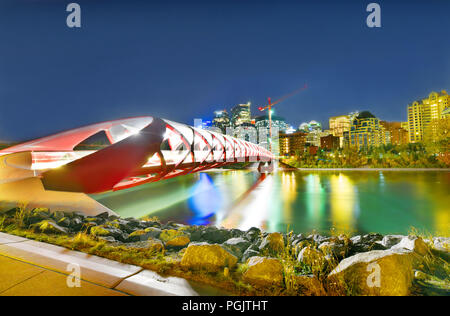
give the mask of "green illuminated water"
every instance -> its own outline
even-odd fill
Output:
[[[292,171],[277,172],[258,183],[259,173],[251,171],[213,171],[205,173],[183,176],[122,191],[93,196],[97,200],[124,217],[133,217],[156,216],[163,221],[171,220],[191,224],[213,224],[230,228],[248,229],[253,226],[260,227],[268,231],[283,231],[292,230],[298,233],[311,231],[328,232],[333,228],[339,231],[358,233],[378,232],[384,234],[406,234],[413,227],[437,235],[450,235],[450,172],[428,171],[424,172],[376,171],[322,171],[314,172]]]

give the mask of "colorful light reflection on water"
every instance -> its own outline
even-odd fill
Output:
[[[188,199],[188,205],[194,216],[189,220],[189,224],[194,225],[206,225],[211,223],[209,219],[223,207],[223,197],[220,190],[215,187],[213,182],[211,176],[206,173],[199,174],[199,179],[191,189],[191,193]]]
[[[158,216],[162,221],[171,220],[191,224],[204,225],[213,224],[230,228],[248,229],[253,226],[261,227],[268,231],[282,231],[293,230],[297,232],[327,232],[331,229],[358,233],[377,232],[385,234],[392,233],[405,234],[413,227],[425,232],[441,235],[450,235],[450,172],[381,172],[371,171],[325,172],[306,172],[300,171],[278,172],[258,181],[260,174],[250,171],[218,171],[190,175],[146,185],[128,190],[92,196],[124,217]]]

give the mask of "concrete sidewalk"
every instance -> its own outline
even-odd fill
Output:
[[[93,283],[82,280],[80,280],[80,287],[68,287],[66,282],[67,280],[67,275],[47,269],[25,262],[0,255],[0,296],[92,296],[124,296],[128,294]]]
[[[152,295],[156,296],[171,295],[194,296],[199,295],[224,295],[228,294],[208,286],[204,286],[176,277],[163,277],[152,271],[146,270],[140,267],[126,264],[48,244],[34,241],[11,235],[0,233],[0,296],[30,295],[49,296],[105,296]],[[73,265],[77,267],[80,273],[79,282],[80,287],[68,287],[67,280],[73,280],[72,270]]]

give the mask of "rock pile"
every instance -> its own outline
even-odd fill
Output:
[[[158,252],[177,253],[181,258],[180,266],[186,269],[225,273],[228,277],[238,264],[247,266],[241,275],[244,281],[255,286],[276,286],[283,287],[287,281],[285,263],[287,256],[294,258],[294,265],[303,269],[292,271],[289,280],[294,280],[303,286],[317,285],[319,279],[310,273],[325,275],[325,280],[342,280],[355,295],[409,295],[415,281],[419,279],[424,282],[423,262],[427,256],[438,256],[448,261],[450,238],[437,237],[432,240],[423,240],[419,237],[412,236],[371,234],[359,235],[348,238],[344,236],[332,237],[315,234],[307,236],[299,234],[266,233],[254,227],[246,231],[208,226],[190,226],[169,222],[164,224],[154,220],[138,220],[134,218],[122,218],[104,213],[94,216],[86,216],[80,213],[52,212],[46,209],[38,208],[27,213],[22,219],[24,228],[43,233],[72,235],[81,232],[112,244],[135,245],[140,243]],[[17,218],[15,209],[4,213],[10,221]]]

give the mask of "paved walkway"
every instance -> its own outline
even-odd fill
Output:
[[[71,250],[61,247],[7,234],[0,233],[0,296],[44,295],[51,296],[100,296],[151,295],[155,296],[176,295],[191,296],[204,295],[224,295],[228,294],[211,287],[197,284],[178,277],[164,277],[152,271],[136,266],[125,264],[99,257]],[[71,274],[75,271],[79,271],[78,277],[79,287],[68,286],[68,281],[73,284],[74,276]]]
[[[92,296],[123,296],[128,294],[114,289],[110,289],[98,284],[80,280],[80,287],[67,287],[67,279],[68,275],[50,270],[39,266],[4,256],[0,254],[0,296]]]

